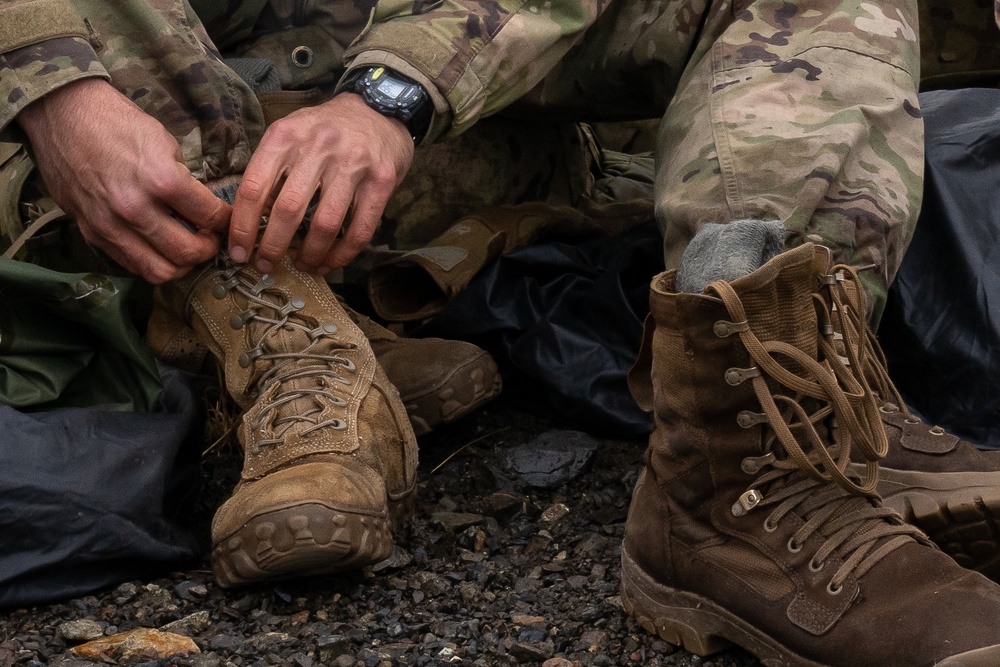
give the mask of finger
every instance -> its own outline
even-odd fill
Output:
[[[79,228],[84,238],[89,244],[98,249],[125,270],[144,279],[149,282],[156,285],[176,280],[186,274],[190,267],[181,268],[176,265],[165,256],[159,253],[137,233],[126,225],[98,225],[78,218]],[[113,227],[113,235],[100,230],[109,229]]]
[[[165,258],[177,267],[191,267],[212,259],[218,252],[220,243],[218,237],[210,230],[199,230],[194,234],[179,220],[166,209],[155,205],[151,205],[143,208],[143,214],[131,222],[133,231],[160,256]]]
[[[296,232],[304,219],[308,207],[319,185],[319,165],[316,161],[308,160],[297,165],[284,181],[271,206],[267,226],[258,246],[258,267],[263,271],[269,271],[286,253]]]
[[[336,244],[324,263],[325,270],[343,267],[350,263],[370,242],[381,220],[381,216],[392,193],[395,182],[393,178],[369,178],[358,189],[351,219],[344,235]]]
[[[358,184],[355,179],[341,177],[323,185],[320,200],[309,224],[309,229],[296,257],[296,263],[300,270],[312,271],[324,264],[326,258],[330,253],[342,228]]]
[[[279,154],[259,149],[251,159],[244,174],[236,194],[230,220],[228,246],[231,257],[238,262],[243,262],[248,260],[256,242],[264,209],[275,185],[281,176]]]
[[[224,201],[211,192],[209,188],[194,178],[182,165],[178,165],[187,177],[178,180],[174,189],[161,195],[159,200],[182,218],[198,228],[219,233],[225,232],[229,225],[232,208]]]

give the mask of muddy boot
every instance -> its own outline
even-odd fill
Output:
[[[834,293],[844,308],[832,311],[834,328],[838,342],[847,338],[861,353],[860,364],[867,381],[874,391],[889,443],[888,454],[881,463],[878,490],[885,504],[896,510],[909,522],[921,528],[944,550],[964,566],[981,572],[994,580],[1000,580],[1000,452],[978,450],[975,446],[910,412],[887,372],[884,355],[873,332],[866,324],[863,305],[858,300],[856,272],[851,267],[837,266],[831,273],[833,278],[826,287],[828,302]]]
[[[217,511],[212,524],[212,565],[217,581],[224,587],[295,576],[332,573],[361,567],[385,558],[392,550],[391,525],[412,506],[417,460],[416,441],[395,388],[387,380],[366,339],[319,276],[297,272],[286,257],[272,274],[261,275],[251,264],[237,266],[225,259],[161,291],[164,301],[180,304],[199,340],[210,348],[223,366],[227,390],[244,410],[238,436],[244,450],[244,471],[232,497]]]
[[[486,351],[468,342],[435,338],[407,338],[399,336],[342,303],[345,310],[367,338],[379,363],[398,390],[416,436],[425,435],[441,424],[449,423],[474,411],[497,396],[502,388],[501,377],[493,359]]]
[[[622,597],[625,608],[646,628],[666,640],[703,656],[737,643],[769,665],[895,666],[1000,664],[1000,588],[977,573],[962,568],[876,498],[877,460],[888,448],[872,391],[836,351],[827,306],[818,293],[829,267],[829,252],[809,244],[782,254],[745,277],[711,283],[702,294],[676,292],[673,270],[654,279],[643,351],[629,380],[639,404],[654,410],[655,426],[629,511],[622,553]],[[845,474],[851,455],[867,463],[862,477]],[[849,359],[858,360],[857,349],[846,351]]]

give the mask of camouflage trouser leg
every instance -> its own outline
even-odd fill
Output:
[[[790,232],[790,244],[812,239],[832,248],[837,260],[857,266],[874,264],[877,270],[863,273],[876,321],[884,305],[887,287],[899,266],[919,213],[923,168],[923,128],[916,97],[919,65],[915,2],[892,3],[891,9],[853,0],[826,0],[794,6],[782,0],[750,2],[746,8],[730,8],[725,2],[713,8],[702,39],[661,126],[658,139],[657,216],[664,231],[667,265],[674,265],[700,224],[746,218],[783,220]]]
[[[539,108],[600,117],[650,114],[668,105],[657,143],[656,215],[664,232],[666,264],[674,267],[700,224],[747,218],[782,220],[790,231],[790,244],[813,239],[833,248],[837,259],[857,266],[875,264],[878,270],[863,273],[877,316],[915,225],[922,188],[922,128],[916,94],[919,66],[916,0],[905,0],[886,8],[858,0],[823,0],[796,4],[783,0],[666,0],[613,4],[572,52],[523,102]]]

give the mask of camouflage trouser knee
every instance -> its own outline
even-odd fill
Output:
[[[664,233],[667,266],[674,266],[700,224],[747,218],[782,220],[788,227],[790,244],[812,239],[832,248],[837,260],[857,266],[875,264],[876,270],[863,273],[877,319],[916,222],[922,189],[922,127],[916,94],[919,72],[916,0],[906,0],[889,8],[857,0],[820,0],[796,5],[785,0],[725,0],[713,3],[695,0],[645,1],[614,4],[574,50],[524,101],[542,108],[603,114],[648,114],[670,99],[659,133],[657,149],[656,214]]]

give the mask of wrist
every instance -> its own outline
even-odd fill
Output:
[[[354,93],[370,108],[382,115],[396,119],[405,126],[415,144],[419,144],[428,131],[433,111],[433,104],[428,93],[420,83],[391,69],[376,65],[368,65],[351,70],[338,84],[335,94],[346,93]]]
[[[88,77],[72,81],[49,92],[33,101],[18,113],[14,120],[28,136],[30,140],[33,133],[46,131],[49,118],[57,118],[61,124],[65,124],[66,120],[74,111],[89,108],[88,100],[107,92],[117,93],[109,83],[102,78]]]

